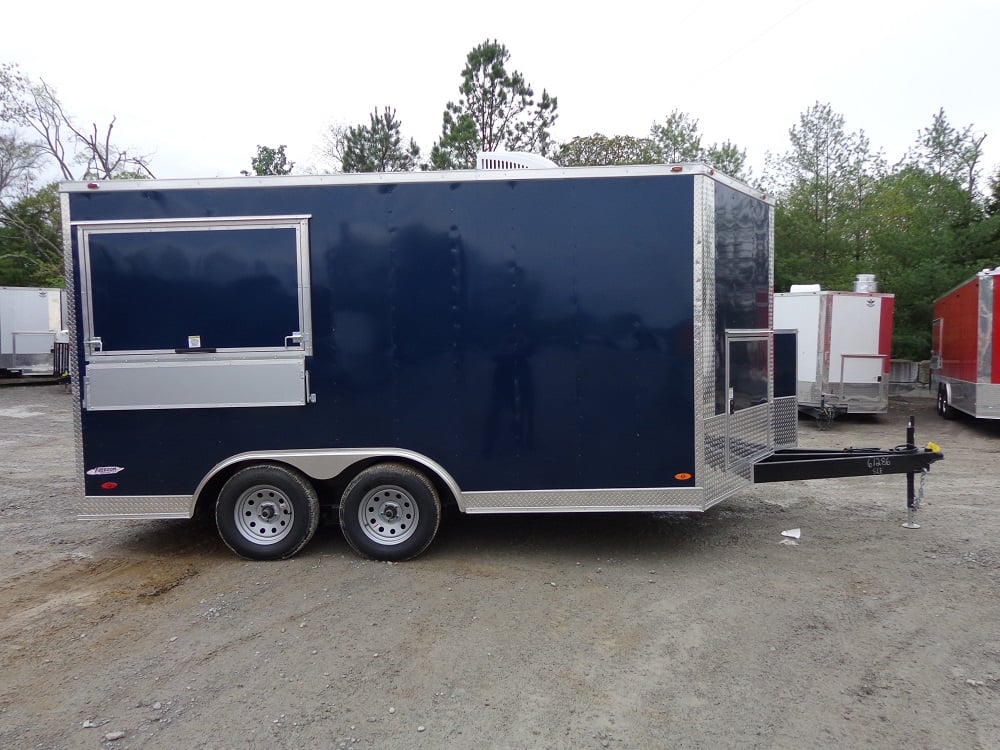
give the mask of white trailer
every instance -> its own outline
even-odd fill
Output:
[[[65,295],[63,289],[31,287],[0,287],[0,376],[33,375],[52,375],[54,370],[53,350],[56,337],[63,328],[65,308]]]
[[[800,411],[828,419],[843,413],[886,413],[888,409],[889,379],[894,308],[894,294],[878,293],[872,275],[860,275],[853,291],[824,291],[817,285],[793,286],[791,292],[774,294],[774,328],[798,330],[796,393]]]

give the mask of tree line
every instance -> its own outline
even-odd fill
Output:
[[[985,267],[1000,266],[1000,170],[994,170],[985,191],[980,190],[984,134],[950,123],[943,109],[938,111],[904,156],[890,165],[883,151],[874,149],[863,131],[848,131],[844,118],[826,104],[816,103],[800,116],[800,121],[789,130],[790,148],[784,155],[769,157],[765,180],[777,201],[775,237],[775,289],[781,291],[793,283],[818,282],[828,289],[849,289],[856,273],[876,273],[881,290],[897,295],[892,356],[921,360],[929,357],[933,300]]]
[[[884,151],[873,147],[863,130],[851,131],[829,104],[815,102],[789,130],[789,148],[782,154],[767,154],[763,175],[752,175],[745,149],[731,141],[704,144],[697,119],[676,109],[650,125],[646,136],[589,134],[556,143],[551,133],[558,116],[558,99],[543,88],[539,96],[522,73],[510,67],[510,51],[496,40],[486,40],[467,53],[456,97],[443,108],[441,135],[425,155],[413,138],[406,138],[394,107],[375,108],[365,123],[328,126],[320,151],[328,170],[354,173],[474,168],[478,151],[529,151],[566,167],[702,162],[745,182],[758,184],[775,199],[775,290],[784,291],[792,283],[819,283],[826,289],[850,289],[855,273],[876,273],[882,291],[896,293],[896,322],[892,356],[919,359],[928,357],[933,299],[982,268],[1000,263],[1000,168],[994,168],[983,187],[982,145],[986,135],[969,126],[954,125],[941,108],[903,156],[891,163]],[[93,180],[154,177],[148,155],[118,146],[112,138],[115,124],[80,126],[64,109],[48,82],[28,79],[13,62],[0,64],[0,285],[59,286],[62,282],[61,228],[56,185],[37,185],[42,170],[56,167],[63,179]],[[295,167],[284,146],[259,145],[243,174],[270,175],[291,174]]]

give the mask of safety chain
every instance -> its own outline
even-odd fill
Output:
[[[914,508],[919,509],[922,503],[924,496],[925,484],[929,469],[925,467],[921,471],[921,476],[919,486],[914,501]]]

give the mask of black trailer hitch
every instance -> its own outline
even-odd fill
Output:
[[[913,519],[923,495],[923,484],[932,463],[944,458],[939,446],[930,442],[925,449],[915,445],[915,418],[910,415],[906,432],[905,443],[888,450],[873,448],[821,449],[780,449],[754,465],[754,482],[759,483],[861,476],[878,476],[890,474],[907,474],[907,522],[902,526],[914,529],[920,527]],[[915,475],[921,474],[920,492],[915,494]]]

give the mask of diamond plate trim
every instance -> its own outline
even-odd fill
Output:
[[[703,415],[699,403],[703,400],[704,384],[704,374],[703,369],[705,332],[704,309],[705,270],[704,207],[705,185],[708,181],[702,177],[695,176],[693,184],[693,245],[691,249],[693,262],[692,295],[693,342],[693,392],[691,396],[694,416],[693,435],[695,451],[695,476],[700,477],[703,458],[701,447],[704,443]]]
[[[753,466],[756,461],[772,453],[772,441],[771,406],[767,403],[731,414],[727,431],[727,414],[717,415],[705,421],[706,435],[705,449],[706,467],[699,476],[699,481],[705,489],[704,510],[736,493],[750,487],[753,483]]]
[[[89,496],[84,498],[78,520],[126,519],[154,520],[159,519],[190,519],[194,512],[194,496],[131,496],[97,497]]]
[[[715,370],[716,364],[715,339],[715,183],[707,178],[696,178],[694,227],[695,231],[695,245],[694,250],[696,277],[693,297],[694,303],[695,403],[695,478],[706,489],[700,499],[703,508],[706,496],[711,497],[716,478],[712,467],[720,466],[724,459],[720,444],[714,440],[709,422],[715,410]]]
[[[501,513],[544,512],[650,510],[701,511],[704,493],[701,487],[688,488],[648,488],[524,491],[490,492],[463,492],[464,511],[468,513]]]
[[[775,434],[774,438],[775,448],[789,448],[797,446],[798,405],[796,397],[783,397],[774,400],[774,417],[773,421]]]
[[[76,290],[70,217],[69,194],[61,193],[60,198],[63,250],[65,289],[67,300],[67,315],[66,326],[69,333],[69,363],[70,385],[73,400],[72,405],[72,412],[74,439],[74,454],[76,469],[73,481],[75,497],[79,498],[85,495],[81,400],[81,387],[79,367],[79,341],[76,310]]]
[[[700,227],[701,246],[696,248],[696,257],[701,259],[702,267],[700,291],[701,308],[695,320],[701,327],[701,345],[696,350],[701,356],[697,365],[701,380],[702,418],[709,418],[715,414],[715,389],[716,367],[715,335],[716,289],[715,257],[716,253],[715,218],[716,212],[714,183],[707,179],[699,180],[701,188],[696,194],[696,227]]]

